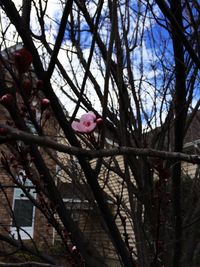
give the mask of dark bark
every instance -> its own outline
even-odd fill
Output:
[[[45,262],[51,264],[56,264],[55,260],[51,257],[47,255],[43,254],[42,253],[38,254],[38,251],[34,250],[34,248],[27,246],[29,245],[24,245],[22,246],[21,242],[18,241],[8,236],[6,236],[2,234],[0,234],[0,241],[4,242],[15,248],[20,249],[22,251],[27,252],[33,255],[38,256]]]
[[[172,23],[171,25],[172,37],[174,54],[175,68],[175,83],[174,106],[175,117],[174,128],[174,152],[181,152],[183,148],[184,133],[186,120],[187,111],[186,102],[186,74],[183,45],[177,33],[176,29]],[[173,165],[172,174],[172,183],[173,197],[174,219],[174,229],[175,241],[174,245],[173,266],[176,267],[181,266],[182,244],[182,221],[181,188],[181,162],[177,162]],[[180,28],[183,30],[183,25],[182,10],[181,1],[171,1],[171,11],[177,22]]]
[[[177,161],[183,161],[194,164],[200,164],[200,156],[193,154],[189,154],[181,152],[171,152],[147,148],[137,148],[125,146],[121,146],[116,148],[104,149],[95,150],[83,149],[79,147],[73,146],[69,146],[53,141],[50,138],[33,135],[24,131],[17,130],[6,125],[0,124],[0,127],[4,128],[8,130],[8,135],[0,138],[0,143],[5,143],[11,140],[19,140],[24,141],[27,143],[32,143],[37,144],[42,147],[46,147],[75,156],[80,155],[89,159],[104,157],[114,156],[121,155],[130,155],[145,157],[159,158],[164,160]]]

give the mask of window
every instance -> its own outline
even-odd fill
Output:
[[[18,238],[18,235],[17,228],[19,228],[19,232],[21,239],[29,239],[33,237],[34,220],[35,208],[33,204],[26,196],[23,191],[19,188],[15,188],[14,190],[13,201],[13,210],[14,218],[12,221],[11,230],[11,234],[14,234],[14,238]],[[35,199],[36,193],[35,195],[35,190],[32,186],[32,184],[30,180],[26,179],[23,183],[23,184],[27,189],[30,188],[29,192]],[[23,179],[22,175],[19,175],[20,182],[24,180]],[[21,173],[26,173],[22,171],[21,171]]]

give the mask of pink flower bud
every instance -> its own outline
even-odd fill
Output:
[[[50,104],[50,103],[49,99],[45,98],[41,100],[41,107],[42,109],[46,109]]]
[[[16,160],[15,156],[11,155],[10,157],[10,161],[11,163],[15,160]]]
[[[32,86],[30,80],[26,79],[28,80],[24,80],[22,84],[23,90],[25,94],[30,95],[32,88]]]
[[[14,55],[14,61],[15,65],[19,72],[20,73],[25,73],[28,69],[32,62],[32,56],[30,52],[25,48],[20,49],[22,50],[17,51]]]
[[[97,125],[100,126],[101,126],[103,122],[102,118],[98,118],[96,121]]]
[[[71,250],[73,251],[71,252],[76,252],[77,250],[76,246],[73,246]]]
[[[48,112],[45,114],[45,120],[48,120],[50,118],[51,114],[52,113]]]
[[[9,132],[8,131],[6,128],[2,128],[1,126],[0,131],[0,135],[4,136],[5,135]]]
[[[24,105],[21,106],[21,111],[26,112],[27,112],[27,107]]]
[[[14,100],[13,96],[10,94],[6,94],[2,96],[0,100],[3,105],[8,106],[12,105]]]
[[[43,81],[42,80],[38,80],[36,84],[36,88],[39,90],[41,90],[43,87]]]

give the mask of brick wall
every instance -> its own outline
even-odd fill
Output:
[[[12,210],[13,202],[14,184],[12,180],[3,167],[2,162],[0,162],[0,184],[2,187],[0,190],[0,233],[4,234],[9,235],[10,228],[12,223]],[[35,211],[34,222],[34,227],[33,238],[36,243],[39,247],[47,247],[52,246],[53,240],[53,229],[49,225],[46,219],[36,207]],[[50,171],[53,176],[55,175],[55,164],[45,152],[41,149],[42,154],[48,166]],[[0,104],[0,122],[5,123],[6,121],[10,121],[9,115],[5,108]],[[12,155],[11,151],[13,146],[5,145],[0,145],[0,150],[3,151],[8,158]],[[46,127],[46,132],[52,135],[55,133],[55,128],[48,125]],[[4,247],[5,249],[5,245],[0,241],[0,249]],[[50,122],[54,122],[53,118]],[[11,167],[13,170],[12,164]]]

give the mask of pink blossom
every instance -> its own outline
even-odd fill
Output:
[[[72,246],[72,252],[76,252],[77,250],[76,246],[74,246],[76,245]]]
[[[96,119],[96,115],[92,112],[85,113],[87,114],[82,115],[79,121],[80,122],[74,121],[73,120],[71,127],[72,125],[73,130],[80,133],[86,133],[86,134],[90,133],[94,131],[97,125]]]
[[[41,101],[41,106],[44,110],[45,109],[50,105],[50,103],[49,99],[45,98],[44,97]]]
[[[13,104],[14,99],[12,95],[10,94],[6,94],[2,96],[0,100],[0,102],[6,106],[9,106]]]
[[[96,121],[97,125],[100,126],[101,126],[103,122],[102,118],[98,118]]]

